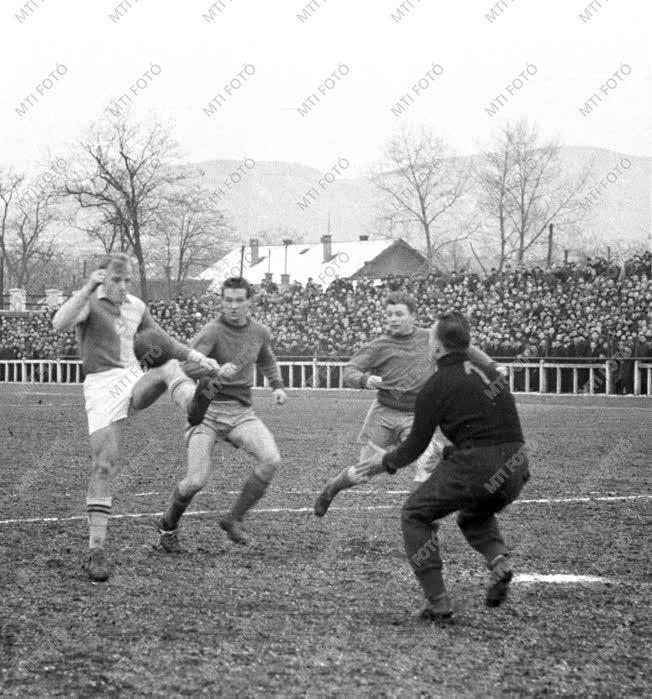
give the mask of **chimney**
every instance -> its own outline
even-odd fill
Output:
[[[320,238],[323,248],[323,263],[329,262],[332,257],[332,242],[331,235],[324,235]]]
[[[359,241],[364,242],[365,242],[369,240],[369,235],[359,235]]]
[[[260,258],[259,251],[259,240],[256,238],[251,238],[249,241],[251,251],[251,255],[252,259],[251,258],[250,266],[257,264]]]

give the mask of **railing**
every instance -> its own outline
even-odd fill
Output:
[[[612,395],[616,389],[627,389],[627,385],[621,385],[610,360],[584,363],[562,363],[543,359],[538,361],[506,363],[510,390],[515,393]],[[81,384],[84,378],[81,360],[44,360],[0,360],[0,383],[71,384]],[[293,361],[279,361],[280,370],[286,386],[291,389],[315,389],[330,390],[343,389],[344,368],[348,365],[343,361],[323,361],[315,359]],[[639,360],[624,360],[633,362],[633,379],[628,392],[638,395],[652,396],[652,363]],[[267,380],[257,368],[254,379],[254,387],[259,388],[268,386]]]

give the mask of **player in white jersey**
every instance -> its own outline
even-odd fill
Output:
[[[83,390],[88,421],[93,467],[87,494],[87,507],[89,526],[89,555],[87,568],[91,580],[100,581],[108,580],[109,572],[104,552],[108,521],[112,506],[112,481],[119,473],[118,448],[123,422],[130,408],[143,409],[155,401],[167,387],[179,382],[190,383],[189,398],[194,391],[194,384],[186,379],[176,359],[144,376],[134,351],[134,335],[145,329],[158,330],[174,358],[195,362],[204,371],[209,373],[219,368],[217,362],[165,335],[152,318],[144,301],[126,292],[132,278],[132,263],[125,253],[110,253],[101,268],[93,272],[84,287],[59,308],[52,320],[54,329],[64,332],[76,327],[85,377]],[[160,382],[163,375],[167,381]]]

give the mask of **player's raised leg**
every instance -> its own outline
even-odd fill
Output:
[[[218,367],[217,362],[202,357],[200,364],[196,360],[200,354],[174,341],[159,327],[150,327],[138,333],[134,339],[134,352],[139,361],[149,369],[134,386],[131,402],[131,407],[136,410],[143,410],[151,405],[168,390],[173,401],[187,412],[195,390],[195,379],[209,375],[212,368],[206,364],[210,361],[216,371]],[[183,365],[179,362],[187,359]]]
[[[178,553],[182,552],[178,539],[180,519],[196,494],[201,491],[206,484],[212,471],[211,458],[212,452],[215,442],[215,434],[196,432],[190,435],[188,442],[188,466],[186,475],[176,485],[173,491],[171,501],[166,512],[158,524],[161,548],[170,553]]]
[[[357,441],[362,443],[359,460],[361,462],[375,455],[377,451],[369,442],[383,449],[393,446],[397,443],[395,425],[387,419],[389,411],[375,401],[369,410]],[[333,500],[340,491],[353,487],[359,483],[350,477],[351,466],[347,466],[336,476],[328,482],[316,500],[314,506],[314,514],[319,517],[325,516]]]
[[[109,518],[111,514],[112,502],[111,482],[117,472],[119,443],[122,421],[115,422],[93,432],[90,436],[93,464],[93,470],[87,492],[87,509],[89,528],[89,555],[87,568],[90,578],[95,581],[106,581],[109,576],[109,569],[106,560],[104,551]]]
[[[228,440],[237,446],[242,448],[255,458],[257,462],[248,478],[243,485],[241,491],[229,512],[220,519],[220,525],[232,542],[247,545],[250,539],[242,527],[242,522],[245,515],[264,495],[276,472],[281,462],[280,454],[273,435],[261,420],[254,418],[241,423],[233,428],[228,436]]]

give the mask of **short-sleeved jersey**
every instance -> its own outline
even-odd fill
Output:
[[[401,336],[383,335],[359,350],[351,359],[349,364],[363,372],[369,372],[382,377],[383,387],[377,391],[378,402],[388,407],[409,412],[414,410],[416,396],[434,370],[434,364],[430,358],[429,345],[429,331],[418,327],[408,335]]]
[[[271,348],[271,333],[265,326],[250,318],[244,326],[234,326],[225,321],[222,315],[205,325],[195,340],[193,346],[215,360],[221,365],[230,362],[238,367],[237,373],[229,379],[221,379],[219,383],[215,382],[214,391],[214,400],[237,400],[245,405],[252,405],[251,389],[253,382],[255,365],[259,366],[263,374],[267,377],[272,388],[283,388],[283,383],[275,356]]]
[[[133,348],[134,335],[141,329],[155,326],[145,303],[139,298],[129,294],[123,304],[115,304],[105,296],[104,285],[99,285],[77,317],[75,321],[81,357],[85,373],[90,374],[116,368],[122,368],[138,364]]]

